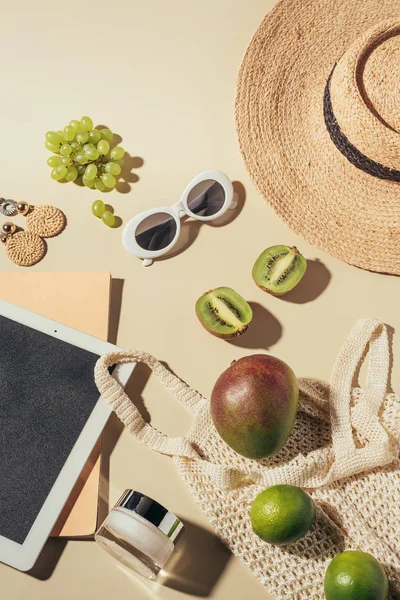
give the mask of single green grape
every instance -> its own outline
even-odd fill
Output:
[[[75,134],[81,127],[81,122],[77,120],[71,120],[69,125],[75,130]]]
[[[94,147],[90,147],[92,148],[85,149],[85,154],[89,160],[97,160],[99,157],[99,151]]]
[[[112,149],[110,155],[112,159],[116,159],[117,160],[122,159],[125,153],[125,150],[120,146],[116,146],[116,147]]]
[[[67,172],[67,168],[65,165],[59,164],[55,169],[60,177],[60,179],[64,178]]]
[[[100,131],[101,139],[106,141],[109,143],[111,142],[113,135],[113,133],[108,129],[101,129]]]
[[[50,142],[52,144],[56,145],[60,143],[61,141],[61,139],[57,132],[52,131],[48,131],[46,134],[46,141]]]
[[[71,158],[68,156],[62,156],[60,160],[60,164],[61,164],[68,167],[71,163]]]
[[[60,142],[63,142],[65,140],[64,136],[64,132],[63,130],[59,130],[58,129],[57,134],[59,137],[60,138]]]
[[[93,144],[89,141],[83,145],[83,150],[85,151],[90,148],[94,148],[97,146]]]
[[[80,146],[80,144],[78,142],[74,141],[73,140],[70,144],[74,150],[77,150]]]
[[[82,144],[86,143],[88,139],[88,135],[87,131],[81,130],[79,130],[76,135],[76,141]]]
[[[80,123],[83,130],[88,131],[92,130],[93,128],[93,122],[91,118],[87,116],[83,116],[85,117],[82,117]]]
[[[59,165],[61,161],[60,157],[55,155],[53,155],[48,158],[47,163],[49,166],[54,168],[55,167]]]
[[[52,169],[51,174],[51,178],[54,180],[58,181],[62,178],[59,174],[57,170],[57,167],[56,167]]]
[[[92,213],[97,217],[101,217],[105,210],[105,205],[103,201],[101,200],[97,200],[93,203],[92,208]]]
[[[60,151],[61,155],[65,156],[69,156],[73,151],[73,149],[71,145],[67,144],[63,144],[60,149]]]
[[[91,180],[95,179],[97,174],[97,167],[96,165],[92,163],[87,166],[85,170],[85,175],[84,175],[86,179]]]
[[[78,176],[78,170],[76,167],[72,166],[68,168],[67,173],[65,177],[68,181],[72,182],[75,181]]]
[[[95,188],[99,191],[103,192],[105,190],[105,186],[101,178],[99,177],[97,178],[96,178],[94,182],[95,184]]]
[[[66,126],[64,129],[64,139],[67,141],[73,141],[75,137],[76,131],[76,129],[71,126]]]
[[[94,130],[89,131],[88,136],[89,134],[89,142],[96,144],[100,141],[101,137],[100,131],[96,129],[92,129]]]
[[[82,180],[85,186],[90,188],[92,189],[94,188],[94,184],[93,180],[89,180],[84,176],[83,175]]]
[[[110,173],[104,173],[101,178],[104,184],[107,188],[111,188],[115,187],[116,183],[115,177]]]
[[[80,163],[77,167],[78,174],[79,176],[83,176],[85,172],[86,167],[84,166],[86,165],[81,165]]]
[[[52,169],[51,176],[53,180],[60,181],[64,177],[67,171],[66,167],[62,165],[60,165]]]
[[[121,172],[121,167],[116,163],[112,162],[108,162],[105,166],[105,170],[107,173],[111,173],[113,175],[119,175]]]
[[[81,164],[85,164],[87,162],[87,158],[85,154],[86,153],[80,152],[78,153],[77,153],[75,157],[75,161]]]
[[[114,224],[115,219],[113,213],[110,211],[106,210],[102,213],[101,218],[104,224],[110,227],[112,227]]]
[[[59,152],[59,144],[55,144],[46,140],[45,143],[45,147],[52,152],[57,153]]]
[[[108,141],[104,140],[100,140],[97,145],[97,149],[99,152],[99,154],[104,155],[108,154],[110,147]]]

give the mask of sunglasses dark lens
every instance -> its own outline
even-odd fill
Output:
[[[195,185],[190,192],[187,199],[187,205],[190,211],[195,214],[204,217],[215,215],[221,210],[225,202],[225,190],[219,182],[212,180],[205,180]]]
[[[167,213],[160,212],[149,216],[139,223],[138,227],[136,228],[135,237],[137,244],[142,248],[149,251],[158,251],[167,247],[175,238],[177,230],[176,220]]]

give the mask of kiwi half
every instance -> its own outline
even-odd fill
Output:
[[[282,295],[287,293],[293,289],[301,280],[307,268],[307,261],[300,253],[296,247],[290,247],[282,245],[276,245],[264,250],[258,258],[253,267],[252,274],[255,283],[262,289],[274,295]]]
[[[245,332],[252,319],[253,314],[250,306],[239,294],[229,287],[219,287],[205,293],[197,300],[195,309],[197,317],[206,330],[218,337],[228,339],[240,336]]]

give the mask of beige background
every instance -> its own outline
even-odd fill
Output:
[[[253,352],[268,350],[287,361],[298,375],[328,379],[336,355],[348,331],[357,318],[372,315],[397,328],[400,279],[357,270],[322,253],[291,233],[257,194],[244,168],[236,140],[233,113],[236,76],[244,51],[263,16],[274,4],[267,0],[142,1],[122,0],[113,3],[93,0],[59,3],[48,0],[18,0],[2,5],[2,31],[0,39],[2,86],[0,123],[1,195],[38,203],[54,203],[64,209],[70,224],[60,238],[49,240],[48,257],[32,269],[44,271],[109,270],[116,279],[124,280],[118,338],[119,345],[147,350],[163,360],[201,392],[209,396],[215,379],[231,360]],[[169,587],[147,587],[117,568],[117,564],[92,543],[76,542],[50,547],[54,556],[64,550],[52,575],[45,582],[0,565],[2,595],[9,600],[56,600],[121,597],[174,599],[208,595],[215,600],[240,598],[265,599],[269,596],[237,560],[232,559],[211,533],[206,520],[195,507],[168,458],[156,456],[129,437],[113,420],[106,432],[108,453],[115,444],[109,467],[110,483],[104,482],[104,495],[113,503],[124,488],[133,487],[153,495],[189,522],[182,559],[169,579]],[[46,130],[57,129],[85,113],[119,133],[130,156],[143,159],[143,166],[134,169],[129,193],[112,192],[105,197],[124,221],[142,209],[175,202],[190,178],[206,168],[220,169],[236,182],[244,204],[234,220],[222,227],[191,224],[184,225],[182,238],[185,251],[145,269],[121,247],[121,229],[109,229],[91,215],[90,205],[100,194],[71,184],[63,185],[50,180],[43,141]],[[194,317],[194,303],[201,293],[217,285],[230,285],[255,305],[255,323],[243,338],[233,345],[208,335]],[[260,251],[275,243],[297,244],[311,262],[306,284],[287,300],[267,296],[252,283],[251,268]],[[141,394],[154,424],[170,434],[182,434],[190,424],[190,419],[141,368],[130,390],[139,403]],[[1,270],[19,269],[0,254]],[[393,346],[395,357],[400,355],[400,343],[395,334]],[[392,375],[394,383],[400,373],[398,360]]]

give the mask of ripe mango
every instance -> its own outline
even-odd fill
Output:
[[[290,367],[282,361],[269,355],[257,354],[234,361],[228,369],[221,374],[212,391],[210,408],[212,420],[221,438],[235,451],[242,456],[253,459],[260,459],[272,456],[278,452],[286,442],[292,430],[296,418],[299,392],[296,376]]]

